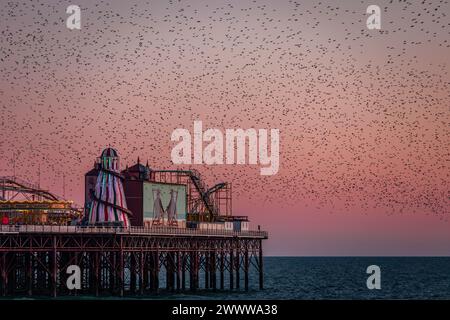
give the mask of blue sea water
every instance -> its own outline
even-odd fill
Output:
[[[262,291],[257,289],[258,283],[257,274],[250,274],[251,291],[247,292],[202,293],[195,295],[184,295],[166,296],[162,298],[179,299],[218,299],[222,300],[237,299],[450,299],[450,257],[266,257],[264,261],[265,279],[265,287]],[[381,290],[369,290],[366,285],[368,275],[365,271],[369,265],[378,265],[381,270]]]
[[[253,267],[250,276],[250,288],[248,292],[243,291],[243,275],[241,275],[241,291],[220,291],[214,292],[203,290],[199,290],[194,294],[188,292],[175,294],[167,293],[162,289],[159,294],[142,297],[91,297],[87,296],[69,297],[60,297],[59,299],[160,299],[204,300],[256,300],[274,299],[278,300],[301,299],[442,299],[450,299],[450,257],[264,257],[264,290],[258,290],[258,276]],[[381,270],[381,290],[369,290],[365,284],[369,276],[365,271],[369,265],[378,265]],[[230,285],[226,274],[225,281],[225,286]],[[165,283],[163,274],[160,280],[161,285]],[[35,297],[32,299],[48,299],[48,297]],[[200,274],[200,288],[204,280]]]

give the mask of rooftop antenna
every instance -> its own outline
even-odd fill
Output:
[[[16,154],[14,151],[13,156],[13,177],[15,180],[16,172],[16,166],[15,162]]]
[[[65,173],[63,173],[63,197],[65,200]]]

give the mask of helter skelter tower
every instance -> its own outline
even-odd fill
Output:
[[[89,225],[104,226],[119,226],[130,227],[129,216],[132,212],[128,210],[122,182],[123,178],[120,173],[119,168],[119,159],[117,151],[112,148],[107,148],[102,152],[101,157],[97,160],[99,172],[96,184],[95,189],[92,193],[92,201],[89,213],[88,221]]]

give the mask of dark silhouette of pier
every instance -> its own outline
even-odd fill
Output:
[[[54,297],[68,295],[113,295],[117,296],[154,294],[162,290],[172,292],[195,291],[200,289],[213,290],[250,290],[250,269],[254,268],[259,277],[255,280],[259,288],[263,289],[263,265],[262,240],[267,239],[267,233],[262,231],[246,231],[204,230],[163,227],[144,228],[138,227],[124,228],[33,225],[0,225],[0,293],[4,296],[48,295]],[[69,276],[66,269],[72,265],[80,266],[81,272],[81,289],[69,290],[66,283]],[[164,278],[165,284],[159,282]]]

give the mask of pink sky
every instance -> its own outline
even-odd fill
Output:
[[[138,156],[155,168],[174,168],[170,159],[172,130],[179,128],[192,129],[194,120],[202,120],[204,128],[280,129],[280,171],[276,176],[262,177],[257,166],[195,166],[211,184],[221,181],[232,181],[234,194],[233,205],[235,215],[250,215],[254,228],[259,224],[271,233],[265,250],[271,255],[450,255],[449,148],[450,101],[449,46],[448,4],[422,3],[415,4],[380,2],[382,10],[382,31],[370,31],[365,28],[365,8],[371,3],[347,1],[323,1],[319,4],[296,4],[292,1],[226,1],[197,1],[191,4],[156,2],[150,4],[115,1],[94,5],[87,1],[77,1],[82,9],[82,30],[70,31],[65,26],[65,3],[42,2],[33,7],[29,4],[6,5],[0,8],[0,120],[2,136],[0,143],[0,175],[11,175],[16,153],[16,174],[35,182],[41,166],[41,185],[62,195],[62,175],[66,176],[66,197],[83,204],[83,176],[104,147],[110,145],[117,148],[124,164],[133,164]]]

